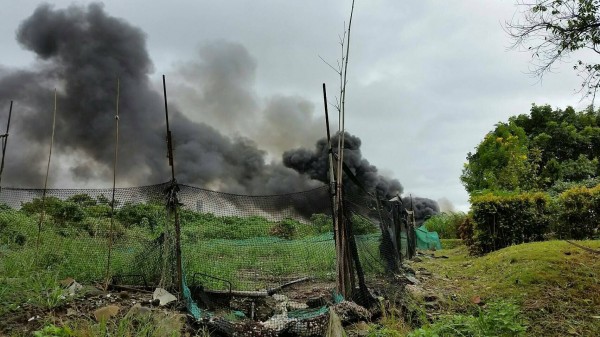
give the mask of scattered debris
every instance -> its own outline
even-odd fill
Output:
[[[371,313],[365,308],[353,302],[348,301],[344,301],[333,305],[332,308],[335,311],[342,321],[347,322],[355,322],[363,320],[367,320],[371,318]]]
[[[156,288],[153,294],[153,299],[154,301],[158,300],[160,306],[164,306],[172,302],[177,301],[177,298],[166,290],[162,288]]]
[[[107,320],[108,319],[117,315],[120,309],[120,307],[115,305],[108,305],[110,306],[103,307],[98,309],[94,311],[94,316],[95,318],[98,322]]]
[[[73,282],[66,288],[68,295],[73,296],[74,296],[80,291],[83,289],[83,286],[79,283],[73,280]]]
[[[142,304],[136,303],[135,305],[131,307],[126,316],[146,316],[151,314],[152,313],[152,309],[148,307],[144,307],[140,305]]]

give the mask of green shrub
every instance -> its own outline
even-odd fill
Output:
[[[527,242],[544,240],[544,235],[549,232],[548,209],[549,196],[543,193],[506,194],[502,195],[488,193],[480,196],[471,197],[473,228],[472,234],[464,242],[470,246],[476,246],[476,249],[470,249],[485,253],[516,244]],[[463,239],[467,234],[467,228],[461,232]]]
[[[451,212],[449,213],[442,213],[436,214],[432,216],[424,222],[424,226],[426,227],[428,231],[434,231],[438,233],[440,239],[459,239],[458,229],[460,225],[464,222],[467,216],[464,212]]]
[[[64,225],[71,222],[79,222],[85,218],[86,214],[82,206],[74,202],[66,201],[67,202],[62,202],[60,206],[56,209],[52,215],[56,223],[60,225]]]
[[[144,227],[153,230],[164,227],[166,215],[165,207],[161,205],[151,204],[135,204],[127,203],[118,210],[115,216],[121,223],[121,224],[127,228],[138,226]]]
[[[270,229],[270,235],[278,237],[283,239],[290,240],[294,239],[297,235],[297,227],[296,229],[297,222],[291,219],[285,219],[279,222]]]
[[[319,213],[317,214],[313,214],[310,219],[312,225],[316,228],[316,232],[319,233],[323,233],[332,232],[333,230],[333,221],[332,217],[326,214]]]
[[[551,223],[551,228],[558,237],[564,239],[575,239],[580,240],[597,238],[600,234],[600,184],[598,186],[591,188],[581,186],[575,187],[564,192],[559,195],[553,207],[556,215]]]
[[[379,228],[369,219],[361,215],[357,214],[352,214],[351,219],[352,231],[354,235],[361,235],[375,233],[379,231]]]
[[[101,218],[87,217],[80,223],[78,228],[86,232],[89,236],[93,237],[104,238],[109,238],[111,234],[111,223],[110,218]],[[113,240],[124,236],[125,230],[121,224],[115,219],[112,225],[112,230]]]
[[[35,198],[30,202],[22,203],[20,211],[28,215],[40,214],[44,208],[46,214],[53,215],[59,213],[62,207],[63,201],[56,197],[52,196],[46,196],[44,203],[41,198]]]

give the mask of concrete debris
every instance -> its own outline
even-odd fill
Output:
[[[74,296],[83,289],[83,286],[79,283],[73,280],[73,282],[66,288],[68,295],[73,296]]]

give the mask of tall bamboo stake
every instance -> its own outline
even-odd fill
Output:
[[[1,182],[5,159],[5,154],[6,150],[10,124],[13,106],[13,102],[11,99],[10,103],[8,120],[7,124],[6,133],[0,137],[2,137],[2,155],[0,165],[0,192],[2,187]]]
[[[324,107],[326,126],[327,140],[328,160],[329,164],[328,173],[328,177],[330,185],[330,194],[335,197],[336,189],[336,182],[334,172],[333,154],[331,142],[329,118],[327,97],[326,88],[326,84],[323,82],[322,87],[323,91]],[[332,202],[332,217],[335,218],[335,209]]]
[[[180,234],[180,226],[178,212],[178,206],[176,201],[172,206],[172,210],[174,214],[175,224],[176,253],[177,283],[177,288],[180,294],[184,293],[183,292],[183,283],[181,251]],[[163,75],[163,87],[165,111],[167,134],[167,141],[169,165],[171,166],[172,180],[172,184],[176,183],[175,177],[174,162],[172,139],[172,135],[170,130],[169,121],[167,97],[166,84],[165,75]]]
[[[47,189],[47,185],[52,152],[54,140],[55,130],[55,126],[57,107],[57,91],[55,87],[54,94],[54,103],[53,116],[52,129],[51,140],[48,159],[43,192],[42,199],[42,210],[38,226],[38,233],[36,243],[36,253],[39,246],[42,224],[45,216],[45,205]]]
[[[337,284],[338,292],[347,298],[350,297],[353,287],[353,282],[352,261],[350,253],[348,237],[348,230],[343,209],[343,172],[345,137],[345,103],[350,40],[350,31],[352,22],[354,6],[354,0],[353,1],[348,25],[347,36],[344,32],[346,50],[344,52],[344,41],[341,42],[342,50],[342,67],[339,72],[340,78],[340,94],[338,107],[339,115],[338,148],[338,153],[335,206],[337,214],[336,215],[335,225],[337,268]]]
[[[115,149],[113,167],[113,182],[111,203],[110,226],[109,241],[107,262],[106,271],[106,276],[105,289],[108,289],[109,280],[110,274],[111,256],[113,243],[114,239],[114,214],[115,202],[116,180],[117,171],[118,155],[119,133],[119,113],[120,91],[120,81],[117,77],[116,109],[115,120]]]

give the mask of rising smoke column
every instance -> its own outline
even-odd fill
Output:
[[[120,149],[119,178],[130,184],[144,184],[164,181],[169,178],[165,156],[164,114],[161,95],[153,89],[149,77],[152,71],[152,64],[147,52],[144,32],[120,19],[108,16],[100,4],[92,4],[87,7],[72,6],[66,9],[56,9],[46,4],[38,7],[33,14],[22,23],[17,32],[17,39],[22,46],[36,54],[40,61],[34,70],[12,70],[0,69],[0,106],[6,106],[10,98],[16,101],[14,120],[16,141],[12,141],[9,149],[6,176],[12,185],[40,186],[49,143],[54,87],[59,88],[55,154],[71,154],[71,161],[60,165],[61,169],[68,169],[75,180],[85,181],[94,179],[108,181],[112,167],[116,86],[116,77],[120,77]],[[291,170],[278,164],[270,164],[265,161],[266,153],[258,149],[252,141],[244,137],[229,138],[206,124],[192,122],[174,107],[171,107],[171,125],[174,135],[176,173],[180,181],[210,187],[229,192],[254,194],[281,193],[313,187],[315,183]]]
[[[414,213],[415,221],[418,228],[430,217],[440,212],[440,208],[437,202],[433,200],[427,198],[417,197],[409,197],[411,196],[402,198],[403,206],[408,210],[414,209]]]
[[[363,157],[360,149],[361,145],[361,140],[356,136],[346,133],[345,137],[344,154],[344,161],[357,178],[368,191],[375,192],[379,195],[389,199],[402,193],[403,188],[398,180],[385,177],[379,174],[377,167],[371,164]],[[298,172],[307,175],[312,179],[328,183],[328,157],[327,140],[324,138],[317,141],[316,145],[314,150],[304,149],[303,148],[287,151],[283,155],[283,162],[285,166],[292,168]],[[332,144],[337,144],[339,133],[332,137]],[[351,186],[352,182],[346,185]]]
[[[344,161],[356,177],[369,192],[376,192],[379,196],[390,199],[399,195],[403,192],[403,187],[398,180],[385,177],[378,173],[377,167],[373,166],[363,157],[360,149],[361,145],[361,139],[346,132],[345,139],[345,144]],[[283,162],[285,166],[292,168],[298,172],[308,176],[313,179],[328,183],[328,157],[327,140],[324,138],[317,141],[314,150],[305,149],[303,148],[287,151],[283,154]],[[402,200],[404,208],[409,209],[414,208],[415,221],[419,227],[426,219],[435,214],[439,213],[440,209],[437,202],[428,198],[416,197],[412,197],[412,203],[410,197],[403,197]],[[345,184],[351,191],[356,189],[352,182],[346,180]],[[337,133],[332,139],[332,143],[334,147],[334,154],[336,151],[335,146],[338,140]]]

